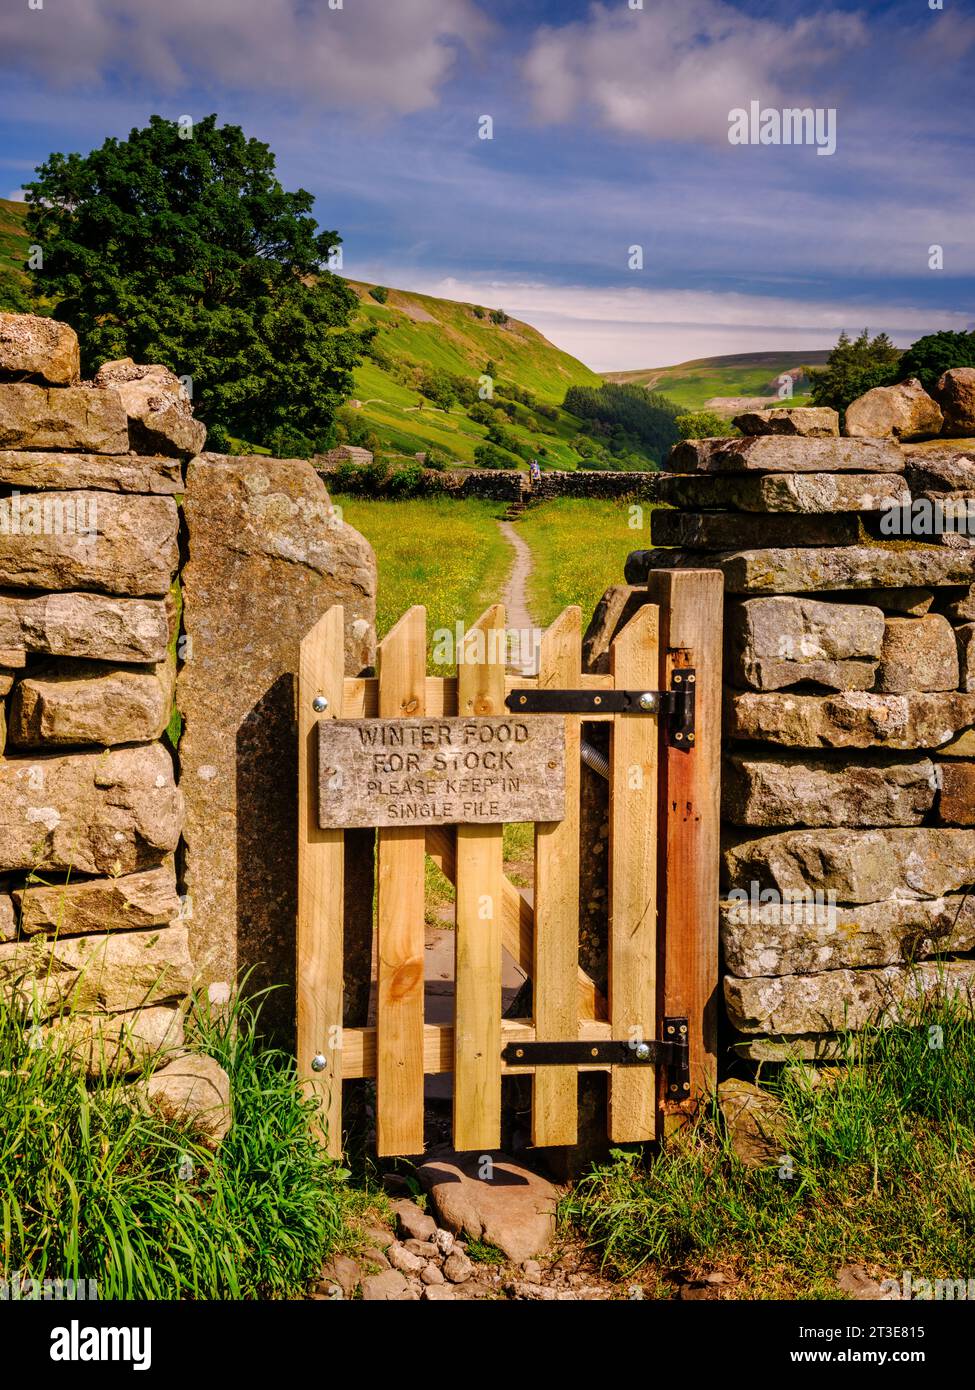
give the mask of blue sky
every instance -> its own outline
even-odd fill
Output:
[[[346,274],[497,306],[526,319],[598,370],[651,366],[733,351],[831,346],[840,330],[885,329],[904,345],[927,330],[975,327],[975,0],[882,0],[878,3],[746,0],[615,0],[281,0],[42,0],[7,0],[0,21],[0,194],[13,194],[51,150],[85,150],[158,114],[199,116],[215,111],[275,148],[283,183],[312,190],[320,223],[343,234]],[[755,100],[764,108],[809,107],[836,110],[837,152],[821,157],[813,146],[730,145],[728,113]],[[929,269],[929,246],[943,247],[944,269]],[[479,119],[493,119],[493,140],[478,139]],[[633,245],[643,247],[643,269],[627,264]]]

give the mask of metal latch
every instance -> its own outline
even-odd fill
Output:
[[[502,1060],[511,1066],[583,1065],[642,1066],[660,1065],[667,1069],[665,1093],[667,1099],[677,1101],[687,1099],[690,1094],[688,1023],[687,1017],[669,1017],[664,1020],[664,1037],[660,1040],[622,1041],[618,1040],[566,1041],[529,1041],[508,1043],[502,1051]]]
[[[571,714],[578,715],[612,713],[637,714],[660,714],[665,717],[667,739],[677,747],[686,749],[694,745],[696,730],[696,668],[682,667],[672,671],[669,691],[596,689],[574,690],[537,687],[513,689],[505,699],[506,707],[513,712]]]

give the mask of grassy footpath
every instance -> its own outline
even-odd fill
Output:
[[[582,608],[584,628],[599,598],[609,585],[623,582],[624,562],[630,551],[649,546],[649,521],[651,506],[645,503],[633,508],[629,502],[565,498],[530,507],[518,522],[518,530],[532,551],[534,570],[528,586],[529,607],[535,623],[547,627],[565,606],[578,603]]]
[[[784,1128],[773,1149],[783,1155],[758,1168],[745,1167],[736,1157],[719,1113],[710,1113],[644,1168],[635,1154],[617,1153],[613,1162],[592,1172],[566,1201],[563,1214],[603,1254],[610,1269],[666,1296],[666,1273],[679,1266],[693,1275],[717,1270],[727,1275],[726,1296],[737,1298],[836,1298],[836,1273],[844,1264],[863,1264],[875,1278],[969,1278],[975,1268],[975,1023],[944,1007],[916,1021],[917,1028],[854,1035],[847,1040],[848,1066],[818,1070],[800,1065],[785,1066],[768,1086],[780,1096]]]
[[[381,639],[410,605],[424,604],[428,614],[428,640],[437,628],[452,628],[458,620],[468,624],[474,622],[489,604],[499,600],[512,560],[512,552],[496,524],[504,513],[504,505],[478,500],[462,502],[439,498],[397,501],[373,500],[336,496],[333,501],[343,509],[343,519],[363,534],[375,548],[378,566],[377,630]],[[447,674],[442,667],[436,674]]]

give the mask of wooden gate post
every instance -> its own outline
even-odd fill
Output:
[[[714,1088],[717,1068],[717,1012],[722,668],[723,576],[714,570],[663,570],[648,575],[650,601],[660,605],[661,689],[668,691],[674,669],[694,667],[696,691],[696,735],[692,752],[664,743],[661,756],[660,911],[660,1016],[688,1017],[692,1099],[664,1112],[664,1133],[679,1127],[694,1109],[697,1095]]]
[[[329,1154],[338,1159],[342,1152],[342,1040],[344,956],[344,831],[321,829],[318,822],[319,792],[319,719],[341,717],[344,691],[344,607],[332,606],[300,644],[297,692],[297,716],[299,743],[298,790],[297,1035],[297,1068],[306,1089],[321,1100],[321,1125]],[[314,705],[326,701],[320,710]]]

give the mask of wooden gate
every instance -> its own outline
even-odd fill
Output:
[[[486,1151],[500,1147],[502,1076],[530,1073],[533,1080],[532,1138],[536,1146],[571,1145],[577,1140],[577,1072],[609,1071],[609,1137],[613,1142],[648,1141],[681,1121],[714,1077],[716,1025],[721,623],[722,577],[714,571],[665,571],[653,576],[645,603],[614,638],[607,675],[582,674],[580,609],[568,607],[542,635],[536,677],[506,673],[503,607],[491,606],[470,632],[455,679],[426,676],[426,610],[410,608],[380,645],[377,678],[343,677],[344,611],[331,608],[302,643],[297,694],[300,744],[299,784],[298,1055],[300,1073],[322,1102],[324,1139],[333,1155],[341,1153],[341,1080],[368,1076],[376,1082],[377,1147],[380,1155],[419,1154],[424,1148],[424,1076],[453,1073],[453,1141],[456,1149]],[[564,726],[564,816],[535,824],[534,908],[504,874],[501,823],[386,824],[377,830],[376,1027],[343,1027],[343,828],[327,824],[320,789],[342,726],[329,721],[468,720],[513,715]],[[600,766],[585,736],[587,724],[609,722],[609,858],[608,988],[605,996],[579,965],[580,794],[581,759]],[[455,1004],[453,1025],[428,1024],[424,1015],[424,859],[428,853],[456,888]],[[533,1018],[513,1020],[501,1017],[502,948],[532,979]]]

